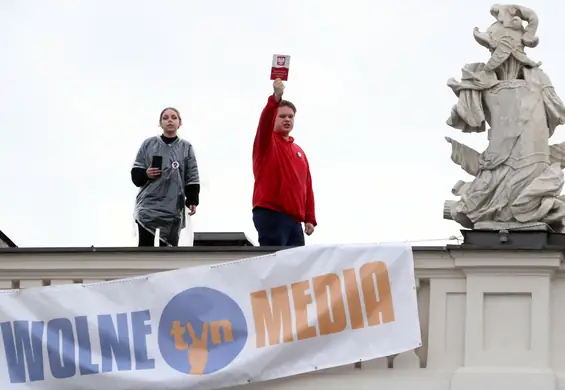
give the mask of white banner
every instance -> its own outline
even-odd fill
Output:
[[[145,277],[87,285],[63,285],[11,291],[0,294],[0,389],[73,390],[179,389],[208,390],[284,377],[391,355],[417,348],[421,343],[412,253],[409,245],[346,245],[342,246],[310,246],[282,251],[271,255],[216,265],[196,267],[154,274]]]

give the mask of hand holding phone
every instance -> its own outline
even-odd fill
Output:
[[[146,171],[147,177],[150,179],[154,179],[158,178],[161,174],[161,171],[157,168],[149,167]]]
[[[162,163],[162,156],[153,156],[151,166],[146,170],[147,176],[149,179],[153,179],[157,178],[161,175]]]

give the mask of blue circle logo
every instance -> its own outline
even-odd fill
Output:
[[[220,370],[229,365],[239,354],[245,346],[248,336],[247,323],[242,310],[234,300],[227,295],[217,290],[204,287],[194,287],[186,290],[174,296],[164,309],[160,319],[158,333],[158,342],[160,351],[166,363],[174,369],[182,373],[193,375],[209,374]]]

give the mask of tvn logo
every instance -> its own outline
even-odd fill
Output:
[[[171,332],[174,342],[175,348],[180,351],[187,351],[187,357],[190,368],[189,375],[200,375],[204,374],[208,359],[208,346],[210,341],[212,345],[219,345],[223,343],[232,343],[234,340],[232,323],[228,320],[219,320],[221,321],[204,322],[199,336],[190,322],[187,322],[185,326],[181,325],[181,321],[173,321]],[[190,344],[188,344],[185,338],[187,332],[190,339]]]
[[[217,290],[204,287],[196,287],[184,291],[175,296],[165,307],[160,321],[159,328],[158,342],[163,358],[168,365],[179,372],[191,375],[205,375],[219,371],[231,363],[240,353],[247,342],[248,336],[247,320],[240,306],[229,296]]]

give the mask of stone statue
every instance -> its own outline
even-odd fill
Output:
[[[560,196],[564,184],[565,152],[565,143],[549,146],[549,140],[558,125],[565,124],[565,106],[556,93],[549,78],[540,68],[541,63],[532,60],[525,54],[524,47],[535,48],[539,42],[536,32],[538,24],[538,17],[533,10],[517,5],[494,5],[490,10],[496,21],[484,32],[474,29],[474,40],[491,51],[491,56],[487,63],[471,63],[463,66],[461,82],[450,78],[448,85],[459,99],[446,124],[464,132],[480,133],[485,131],[488,123],[488,148],[481,153],[448,137],[452,150],[451,159],[475,179],[469,182],[458,181],[451,192],[461,198],[457,201],[446,201],[444,207],[444,218],[454,220],[466,228],[491,230],[512,229],[525,229],[563,231],[565,224],[565,197]]]

